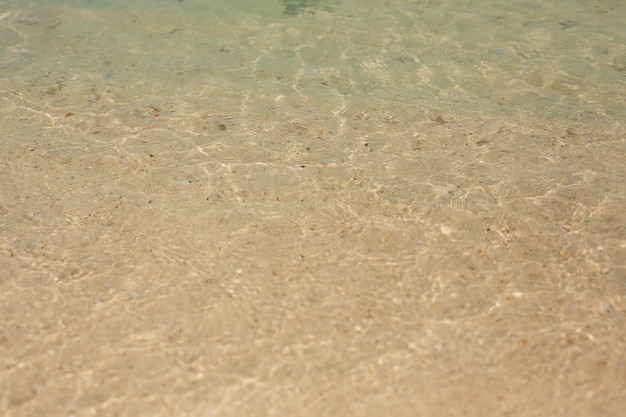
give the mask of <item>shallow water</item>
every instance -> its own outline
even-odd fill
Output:
[[[619,1],[512,1],[502,5],[473,1],[360,1],[318,0],[211,1],[94,2],[90,1],[0,1],[0,358],[0,411],[13,416],[42,415],[305,415],[519,415],[616,416],[626,391],[625,331],[626,187],[625,141],[626,7]]]

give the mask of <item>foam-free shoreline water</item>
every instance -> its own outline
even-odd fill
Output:
[[[625,220],[624,36],[620,26],[626,14],[622,4],[507,3],[506,8],[463,1],[325,1],[199,2],[183,1],[95,5],[90,2],[5,2],[0,11],[0,354],[0,410],[7,415],[315,415],[617,415],[624,394]]]

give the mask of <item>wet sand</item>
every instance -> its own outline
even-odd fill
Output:
[[[350,77],[323,64],[323,47],[301,47],[311,34],[303,27],[218,23],[204,29],[191,18],[145,14],[120,14],[58,8],[9,10],[0,23],[7,47],[2,58],[0,140],[0,414],[12,416],[149,416],[322,416],[508,415],[619,416],[626,391],[626,269],[626,134],[618,98],[625,85],[597,82],[595,87],[573,77],[560,84],[557,77],[536,88],[547,100],[577,82],[591,100],[567,98],[542,108],[523,105],[530,91],[508,89],[489,109],[471,108],[472,83],[461,94],[438,75],[426,58],[411,61],[397,49],[391,53],[398,72],[389,74],[364,52]],[[417,72],[432,100],[412,101],[402,95]],[[354,35],[328,31],[327,53]],[[142,50],[154,34],[182,34],[187,42],[165,37],[148,52]],[[178,52],[193,41],[206,44],[204,58]],[[141,19],[129,41],[114,38],[134,19]],[[621,45],[605,56],[607,72],[614,74]],[[336,18],[323,7],[311,19]],[[365,47],[377,48],[377,40],[360,37]],[[281,49],[273,43],[278,38],[292,49]],[[162,71],[146,76],[150,64]]]

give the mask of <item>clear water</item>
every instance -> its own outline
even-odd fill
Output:
[[[406,1],[304,0],[160,1],[0,1],[0,350],[0,410],[11,415],[408,415],[619,415],[626,385],[624,316],[626,289],[626,166],[625,162],[626,6],[622,1]]]

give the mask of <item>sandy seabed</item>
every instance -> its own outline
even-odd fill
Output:
[[[179,82],[126,75],[134,65],[146,69],[160,56],[85,55],[60,48],[63,58],[42,58],[52,39],[88,44],[113,40],[100,33],[92,39],[67,23],[78,20],[91,28],[104,17],[60,8],[8,12],[0,21],[4,35],[16,38],[4,54],[0,87],[0,413],[9,416],[473,416],[620,416],[626,394],[626,214],[626,134],[618,103],[590,105],[564,117],[509,111],[480,113],[434,100],[426,105],[362,93],[375,81],[386,82],[380,68],[363,58],[361,79],[344,80],[331,70],[307,71],[307,60],[321,59],[317,49],[296,48],[294,64],[278,52],[253,55],[280,36],[298,42],[294,30],[273,26],[269,35],[236,32],[226,24],[210,29],[221,36],[208,45],[209,71],[255,82],[193,75],[203,66],[188,62]],[[180,19],[137,14],[143,36],[195,32]],[[419,65],[398,52],[397,65]],[[446,86],[434,72],[427,85]],[[361,80],[362,95],[350,90]],[[429,75],[427,65],[414,70]]]

